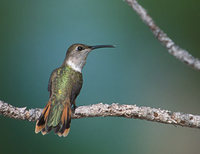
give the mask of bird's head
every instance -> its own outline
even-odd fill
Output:
[[[70,46],[67,51],[65,60],[64,61],[63,65],[68,65],[74,69],[76,71],[81,72],[86,62],[87,57],[90,52],[95,49],[102,48],[112,48],[115,46],[111,45],[100,45],[90,46],[82,44],[74,44]]]

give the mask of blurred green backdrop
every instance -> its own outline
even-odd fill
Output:
[[[0,0],[0,100],[4,101],[19,107],[25,106],[29,108],[44,107],[48,99],[47,84],[52,70],[62,64],[68,46],[78,42],[91,45],[102,44],[113,44],[118,47],[113,50],[103,49],[90,53],[84,72],[84,85],[76,105],[88,105],[100,102],[107,103],[117,102],[121,104],[135,104],[196,114],[200,114],[200,72],[194,70],[169,55],[135,13],[123,0],[56,0]],[[182,153],[180,154],[199,153],[200,131],[196,129],[178,127],[139,120],[134,120],[119,118],[96,118],[73,120],[68,138],[60,138],[52,133],[45,136],[34,134],[35,123],[11,119],[0,116],[0,153],[71,153],[100,153],[114,153],[119,154],[124,153],[147,154],[152,153],[157,154]],[[200,58],[200,46],[199,42],[200,28],[200,1],[194,0],[189,1],[185,0],[144,0],[139,2],[145,7],[156,22],[174,41],[182,47],[189,50],[193,55]]]

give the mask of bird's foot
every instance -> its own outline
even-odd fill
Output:
[[[75,112],[75,110],[77,107],[74,103],[72,106],[72,111]]]

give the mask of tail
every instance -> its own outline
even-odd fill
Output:
[[[35,129],[35,133],[39,133],[41,131],[42,134],[44,135],[48,133],[53,129],[56,134],[61,137],[62,136],[66,137],[68,134],[70,130],[71,116],[71,105],[68,103],[67,103],[63,106],[62,104],[58,103],[52,103],[56,105],[54,105],[53,106],[51,102],[48,102],[48,103],[43,110],[43,111],[39,119],[37,120]]]

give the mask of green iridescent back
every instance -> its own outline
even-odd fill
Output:
[[[82,87],[83,80],[82,79],[82,73],[75,71],[70,67],[68,65],[64,65],[54,70],[50,78],[49,82],[49,86],[48,88],[50,92],[50,101],[52,102],[51,107],[51,111],[48,120],[48,125],[55,126],[59,123],[62,112],[61,112],[63,109],[66,103],[71,103],[68,105],[72,106],[71,105],[78,95]],[[70,102],[66,101],[69,100]]]

